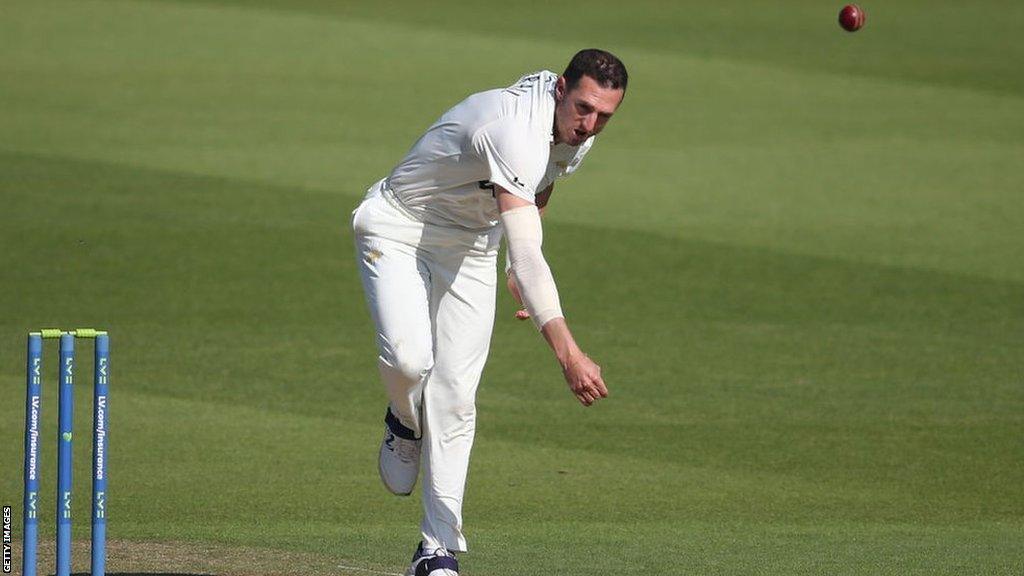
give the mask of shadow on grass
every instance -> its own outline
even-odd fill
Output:
[[[217,576],[208,572],[207,572],[108,572],[105,576]],[[92,576],[89,572],[76,572],[71,575],[74,576]]]

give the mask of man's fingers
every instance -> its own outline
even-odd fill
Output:
[[[576,395],[580,402],[586,406],[590,406],[594,400],[592,396],[588,391],[584,389],[576,393]]]
[[[584,406],[590,406],[600,399],[608,396],[608,390],[600,374],[600,366],[593,362],[588,357],[584,356],[582,358],[566,367],[565,376],[572,392]]]
[[[515,318],[519,320],[526,320],[530,318],[529,312],[525,309],[521,309],[516,311]]]
[[[595,403],[602,398],[607,397],[608,393],[606,389],[602,388],[600,389],[595,386],[591,385],[582,387],[576,395],[585,405],[589,406]]]

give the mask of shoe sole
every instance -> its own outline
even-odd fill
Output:
[[[394,495],[399,496],[409,496],[412,492],[415,487],[415,482],[408,492],[399,492],[394,490],[390,487],[385,479],[382,462],[381,458],[379,453],[378,460],[378,470],[381,481],[387,491]]]

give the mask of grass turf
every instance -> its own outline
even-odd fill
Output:
[[[851,37],[837,29],[832,8],[799,1],[751,11],[739,3],[588,5],[574,27],[561,26],[579,6],[476,8],[470,3],[350,5],[316,2],[88,2],[12,2],[0,24],[1,70],[11,81],[0,94],[0,239],[4,280],[0,287],[0,495],[19,509],[25,330],[45,325],[97,325],[112,330],[111,537],[130,540],[181,540],[323,553],[352,566],[398,571],[415,543],[418,503],[386,496],[373,469],[384,395],[375,377],[371,331],[351,259],[347,212],[444,108],[471,91],[504,84],[532,68],[559,68],[574,49],[595,43],[618,51],[633,72],[630,95],[580,173],[560,185],[546,225],[547,249],[579,340],[605,368],[614,397],[591,411],[574,406],[547,351],[529,327],[514,323],[504,295],[480,398],[480,422],[465,510],[472,552],[462,562],[468,574],[822,574],[1012,574],[1024,566],[1024,445],[1020,438],[1024,400],[1024,210],[1017,196],[1024,185],[1024,83],[1012,72],[1019,7],[990,1],[949,9],[908,1],[868,7],[868,27]],[[76,536],[86,536],[88,391],[81,386],[76,425]],[[54,390],[50,380],[44,394],[43,511],[52,503]]]

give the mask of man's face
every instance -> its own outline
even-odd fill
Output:
[[[599,133],[603,128],[622,101],[624,94],[624,89],[607,88],[600,86],[594,79],[584,75],[571,91],[566,92],[566,81],[563,76],[558,79],[555,92],[556,102],[554,125],[554,135],[555,143],[564,143],[574,146],[580,145],[588,138]]]

